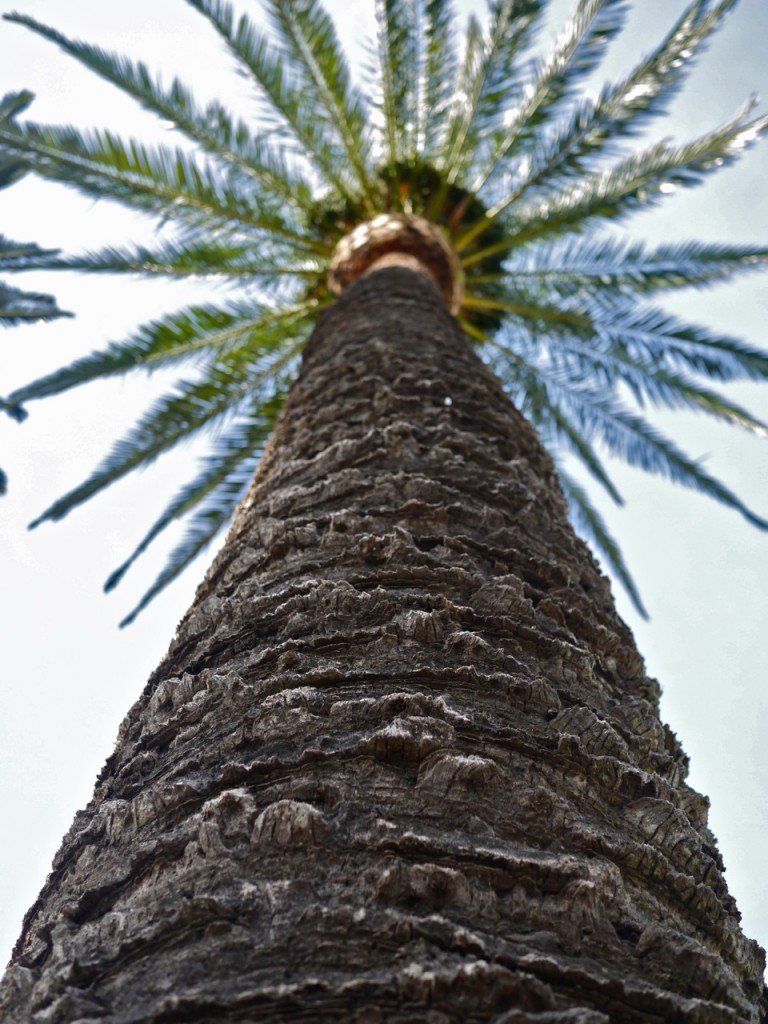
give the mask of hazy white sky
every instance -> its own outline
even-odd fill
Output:
[[[0,419],[0,463],[10,474],[10,493],[0,504],[3,552],[0,564],[0,818],[4,825],[0,856],[0,962],[6,957],[73,815],[87,800],[123,717],[166,647],[212,555],[206,554],[126,631],[115,627],[151,581],[178,535],[171,531],[108,598],[101,593],[102,582],[135,544],[174,487],[188,475],[196,450],[188,448],[94,500],[62,522],[28,533],[25,525],[54,499],[83,479],[112,442],[139,414],[163,382],[107,382],[32,407],[23,427]],[[629,506],[621,511],[606,510],[652,615],[651,623],[640,623],[619,591],[618,600],[652,672],[664,686],[663,716],[682,739],[692,761],[692,784],[713,798],[711,819],[749,935],[768,943],[768,889],[764,881],[768,850],[768,771],[764,735],[768,703],[763,670],[767,615],[768,538],[708,499],[619,467],[615,476]],[[186,78],[203,99],[218,96],[249,111],[245,85],[231,73],[210,27],[182,0],[134,0],[130,7],[96,0],[18,0],[17,10]],[[75,320],[3,331],[0,349],[0,394],[127,332],[138,322],[201,297],[201,287],[30,274],[22,285],[55,293]],[[41,120],[105,126],[131,134],[146,134],[150,121],[129,101],[22,28],[0,22],[0,93],[26,87],[39,95],[31,113]],[[768,6],[764,0],[742,0],[666,121],[653,132],[684,139],[725,119],[754,90],[768,97]],[[676,195],[649,216],[635,217],[627,229],[653,240],[691,237],[768,244],[767,140],[740,163],[687,196]],[[29,179],[0,195],[0,233],[70,250],[139,238],[134,217]],[[768,516],[767,442],[687,416],[667,415],[662,424],[758,512]],[[685,314],[767,347],[768,277],[762,275],[679,302]],[[651,47],[685,4],[678,0],[643,0],[604,68],[612,76]],[[346,43],[360,43],[370,23],[370,4],[358,3],[353,14],[330,2]],[[768,390],[742,384],[728,393],[766,419]],[[561,21],[570,4],[555,0],[552,14]],[[457,5],[462,12],[481,5],[467,1]],[[236,6],[259,10],[243,0]]]

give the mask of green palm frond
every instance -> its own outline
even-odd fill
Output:
[[[305,109],[322,127],[327,137],[337,136],[336,149],[343,157],[342,162],[353,170],[368,214],[374,210],[368,164],[369,139],[365,130],[366,112],[362,98],[351,85],[346,59],[338,43],[333,23],[316,0],[264,0],[282,45],[281,56],[295,80],[303,88]]]
[[[700,492],[739,512],[750,524],[768,531],[768,521],[752,512],[728,488],[705,471],[698,461],[687,456],[669,439],[640,416],[629,411],[613,396],[582,382],[575,382],[566,374],[537,365],[525,382],[530,391],[518,396],[519,405],[535,422],[542,418],[541,409],[546,406],[559,404],[587,440],[599,439],[609,453],[634,466]],[[577,447],[572,445],[572,450],[579,455]],[[546,396],[546,402],[541,395],[542,391]]]
[[[285,399],[288,390],[284,389],[266,399],[254,402],[214,444],[212,454],[205,458],[202,470],[192,482],[181,489],[124,563],[111,574],[104,587],[105,591],[111,591],[135,562],[158,536],[174,521],[183,518],[188,512],[198,509],[183,542],[173,551],[161,574],[136,608],[120,625],[127,625],[158,592],[180,573],[216,536],[228,523],[249,484]]]
[[[663,245],[650,249],[641,243],[614,240],[575,237],[511,252],[503,270],[493,280],[511,279],[530,282],[531,287],[547,287],[564,298],[582,294],[584,288],[614,297],[647,295],[670,289],[706,286],[747,271],[765,268],[768,264],[768,248],[701,243],[688,241]]]
[[[379,83],[386,152],[386,162],[393,180],[397,181],[397,165],[414,161],[418,152],[417,145],[421,83],[421,74],[418,33],[417,6],[412,0],[376,0],[375,7],[378,30],[377,43],[380,71]]]
[[[100,350],[13,392],[8,400],[16,406],[58,394],[89,381],[123,374],[140,368],[149,373],[183,363],[195,366],[241,365],[245,372],[251,367],[249,360],[285,347],[287,338],[305,338],[310,331],[306,320],[313,310],[309,304],[277,310],[237,303],[226,307],[202,306],[188,308],[142,326],[134,337]]]
[[[485,33],[475,19],[469,19],[463,66],[459,76],[454,107],[447,119],[442,153],[437,161],[449,183],[463,176],[502,122],[505,100],[523,93],[522,73],[516,60],[526,49],[545,7],[543,0],[493,0],[489,5],[489,23]]]
[[[198,277],[229,284],[247,281],[268,288],[299,279],[316,279],[322,270],[322,262],[316,255],[295,263],[288,263],[260,256],[258,247],[244,241],[221,242],[204,239],[183,242],[167,239],[150,248],[143,246],[106,247],[98,251],[63,257],[55,251],[20,256],[16,266],[10,264],[8,269],[73,270],[95,273],[165,276],[176,278]],[[4,269],[0,248],[0,269]]]
[[[734,161],[768,130],[768,115],[750,120],[748,116],[756,102],[754,96],[731,118],[718,128],[680,147],[664,140],[626,158],[607,171],[586,174],[577,182],[565,185],[554,194],[545,194],[518,208],[507,226],[507,238],[484,248],[480,248],[462,260],[465,267],[474,265],[491,255],[508,251],[532,240],[550,237],[567,231],[582,230],[596,219],[618,219],[643,208],[682,187],[690,187],[700,184],[705,176]],[[524,182],[492,208],[484,222],[478,223],[458,240],[457,248],[460,252],[489,225],[498,219],[521,200],[527,186]]]
[[[436,162],[439,151],[443,121],[452,100],[459,67],[456,50],[454,29],[455,19],[452,3],[448,0],[425,0],[423,14],[423,47],[421,87],[417,109],[415,152],[422,155],[432,163]]]
[[[324,107],[325,99],[305,87],[304,81],[293,79],[284,67],[283,61],[287,54],[277,53],[270,39],[263,34],[243,15],[236,25],[231,5],[220,0],[187,0],[190,5],[206,17],[222,37],[238,64],[251,78],[258,91],[267,101],[264,118],[283,131],[293,143],[292,151],[300,156],[335,197],[354,204],[358,201],[352,177],[347,170],[344,147],[337,135],[328,133],[328,118]],[[295,54],[291,65],[296,68]]]
[[[665,113],[671,100],[677,93],[693,63],[736,0],[724,0],[709,11],[700,0],[694,0],[655,51],[640,62],[630,74],[615,84],[605,86],[597,99],[584,99],[548,134],[539,130],[534,133],[536,141],[525,178],[517,187],[520,194],[526,189],[569,174],[583,174],[588,169],[585,160],[615,149],[621,139],[638,134],[652,118]],[[487,180],[503,167],[508,150],[502,146],[481,180]],[[546,97],[547,75],[543,74],[543,81],[528,102],[533,105],[537,95]],[[523,116],[517,119],[530,135],[534,126]],[[557,68],[558,60],[553,56],[549,61]],[[514,137],[508,147],[514,148]]]
[[[24,291],[0,281],[0,326],[4,327],[71,316],[68,312],[61,310],[53,296],[44,293]],[[19,243],[0,235],[0,270],[11,271],[34,268],[37,261],[55,257],[56,251],[42,249],[34,243]],[[15,118],[29,107],[33,99],[33,93],[25,91],[7,94],[0,99],[0,127],[13,128]],[[6,155],[0,151],[0,189],[6,188],[24,176],[28,169],[26,162],[13,155]],[[27,413],[17,402],[0,398],[0,410],[18,422],[23,421]],[[7,494],[8,478],[4,471],[0,469],[0,496]]]
[[[12,126],[16,117],[27,109],[34,98],[33,94],[26,89],[20,92],[7,94],[0,99],[0,126]],[[27,170],[26,164],[19,158],[0,153],[0,188],[6,188],[24,175]]]
[[[72,315],[59,309],[53,296],[34,292],[27,292],[0,282],[0,325],[8,325]],[[19,243],[0,235],[0,270],[9,271],[34,268],[35,261],[56,255],[52,250],[44,250],[32,243]],[[16,116],[24,112],[33,100],[33,95],[28,91],[6,94],[0,101],[0,128],[14,129]],[[25,161],[16,155],[0,152],[0,189],[8,187],[22,177],[28,169]]]
[[[71,316],[72,314],[58,308],[55,298],[49,294],[23,291],[0,283],[0,325],[13,325],[26,322],[33,322]]]
[[[33,529],[46,520],[56,521],[63,518],[74,508],[135,469],[146,466],[180,442],[189,440],[203,429],[221,425],[236,416],[244,404],[251,401],[254,394],[271,397],[277,380],[281,380],[287,366],[297,358],[305,340],[295,340],[288,349],[275,352],[273,347],[255,357],[250,353],[239,350],[222,360],[201,379],[180,381],[173,392],[159,400],[127,435],[88,479],[52,505],[30,524]]]
[[[256,180],[267,193],[306,210],[311,207],[311,188],[294,167],[290,166],[266,139],[254,136],[244,122],[233,119],[219,103],[211,103],[204,110],[198,107],[189,88],[176,79],[165,89],[144,65],[78,40],[74,40],[29,16],[14,14],[6,16],[6,20],[22,25],[55,44],[102,78],[112,83],[137,101],[146,109],[171,123],[181,133],[204,150]]]
[[[510,156],[519,153],[541,129],[557,117],[563,103],[582,80],[592,72],[604,55],[607,44],[622,26],[626,10],[626,0],[577,0],[576,6],[547,60],[540,67],[535,81],[528,84],[521,101],[512,111],[503,129],[497,134],[487,167],[473,185],[473,190],[478,190],[493,176]]]
[[[610,572],[624,587],[633,605],[642,618],[647,620],[649,616],[615,539],[611,535],[602,517],[589,498],[588,494],[564,468],[561,462],[557,461],[556,465],[559,479],[569,507],[570,518],[576,531],[594,546],[604,560]]]
[[[624,23],[626,0],[579,0],[549,55],[540,60],[534,48],[546,15],[546,0],[489,0],[485,22],[470,16],[461,48],[451,0],[374,0],[377,29],[373,86],[358,87],[321,0],[264,0],[269,23],[265,30],[223,0],[186,0],[214,29],[256,95],[260,116],[255,126],[214,101],[202,103],[176,78],[166,85],[143,64],[75,39],[20,13],[7,18],[54,44],[174,129],[181,145],[148,145],[108,131],[18,122],[32,97],[20,92],[0,101],[0,185],[28,171],[150,217],[161,230],[149,244],[115,243],[77,255],[0,242],[0,269],[197,278],[240,290],[230,302],[192,306],[139,327],[131,334],[0,399],[0,410],[20,420],[27,404],[100,378],[162,368],[180,373],[180,382],[154,405],[87,480],[49,507],[35,522],[59,519],[83,501],[197,433],[214,429],[213,450],[192,481],[180,490],[106,584],[110,590],[169,524],[187,516],[192,526],[127,623],[223,528],[248,484],[318,313],[333,301],[327,275],[338,241],[380,213],[419,215],[438,225],[461,262],[465,292],[458,320],[556,458],[566,453],[619,505],[605,453],[703,492],[765,530],[768,524],[645,419],[647,408],[689,409],[765,436],[765,424],[712,387],[712,382],[768,379],[768,352],[675,317],[648,301],[673,289],[704,287],[768,265],[768,247],[678,241],[654,247],[597,233],[598,226],[639,212],[731,163],[768,130],[768,117],[755,115],[753,99],[724,124],[685,143],[638,139],[663,112],[736,0],[692,0],[654,49],[623,76],[585,96],[607,48]],[[575,523],[594,543],[641,613],[645,612],[617,545],[587,493],[565,468],[561,478]]]
[[[178,501],[184,503],[178,514],[191,513],[185,536],[171,553],[164,568],[133,610],[119,624],[122,628],[133,622],[139,613],[203,551],[207,548],[231,520],[251,481],[264,448],[264,439],[273,428],[285,397],[284,392],[261,404],[259,420],[250,435],[246,434],[244,440],[250,440],[250,448],[232,471],[220,480],[211,475],[216,484],[209,489],[202,483],[205,473],[199,478],[200,484],[196,491],[193,484],[187,501],[180,495]],[[148,535],[133,555],[137,558],[153,536]],[[127,569],[132,559],[121,568]],[[165,515],[171,514],[170,506]]]
[[[236,183],[221,177],[209,166],[179,149],[146,146],[135,140],[123,141],[109,131],[80,132],[70,129],[35,125],[16,130],[0,127],[0,145],[24,161],[34,160],[35,172],[50,179],[68,184],[90,198],[108,198],[160,218],[172,218],[189,230],[196,231],[216,225],[222,230],[248,230],[262,233],[265,243],[274,237],[290,240],[297,247],[312,251],[317,245],[290,220],[274,196],[236,187]]]

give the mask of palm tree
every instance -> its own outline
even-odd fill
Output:
[[[144,71],[33,25],[163,114],[231,166],[229,176],[198,169],[189,157],[126,147],[114,139],[30,126],[1,134],[8,152],[26,158],[43,174],[180,219],[179,232],[155,251],[117,250],[46,262],[48,266],[177,274],[219,273],[259,282],[259,302],[188,311],[146,328],[139,337],[9,396],[16,405],[106,373],[203,354],[206,377],[188,381],[181,394],[162,404],[92,479],[41,516],[54,519],[131,468],[153,457],[193,426],[233,417],[205,471],[159,519],[150,538],[171,518],[199,503],[191,538],[160,581],[161,586],[221,525],[246,487],[256,454],[288,391],[290,366],[307,339],[312,321],[359,270],[342,239],[364,240],[351,255],[370,265],[372,237],[378,240],[377,258],[410,245],[410,255],[431,265],[463,324],[549,443],[566,442],[610,493],[613,488],[594,451],[596,437],[635,461],[699,487],[764,525],[725,489],[618,403],[620,382],[647,399],[695,407],[760,430],[754,418],[694,381],[695,372],[722,378],[764,375],[765,357],[745,345],[672,322],[665,314],[639,306],[645,292],[719,278],[765,261],[765,251],[683,244],[654,252],[603,241],[565,240],[580,224],[601,216],[616,217],[675,183],[688,184],[729,158],[766,125],[743,114],[689,147],[657,146],[598,171],[621,135],[629,135],[669,97],[687,63],[731,5],[692,5],[653,58],[566,120],[575,83],[592,68],[604,41],[619,28],[619,4],[586,4],[527,90],[526,65],[516,80],[513,59],[535,27],[540,4],[496,5],[487,38],[471,25],[461,93],[472,102],[453,104],[449,33],[443,5],[426,5],[420,17],[429,45],[416,46],[410,7],[382,6],[380,103],[367,122],[345,76],[329,25],[313,5],[282,5],[273,12],[284,42],[289,79],[245,22],[235,28],[223,6],[197,3],[263,86],[312,160],[307,163],[292,151],[281,160],[267,141],[257,143],[216,108],[201,116],[178,84],[164,91]],[[399,303],[432,301],[417,279],[383,270],[355,286],[324,322],[326,326],[378,302],[404,331]],[[631,588],[619,555],[581,488],[571,482],[567,495]],[[526,456],[549,481],[548,464],[524,442]],[[463,298],[455,287],[454,253],[462,264]],[[428,886],[453,888],[447,875],[428,879]],[[424,640],[439,625],[424,624],[413,636]],[[444,117],[428,123],[421,111],[441,109]],[[454,374],[449,410],[462,387]],[[734,998],[723,981],[716,1000]],[[265,305],[267,288],[283,305]]]

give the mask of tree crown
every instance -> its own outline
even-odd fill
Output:
[[[617,503],[622,501],[601,459],[601,449],[715,497],[764,529],[768,524],[645,419],[643,403],[695,410],[763,434],[767,427],[708,383],[768,376],[768,356],[757,348],[674,318],[651,301],[666,290],[706,285],[768,263],[768,249],[684,241],[654,247],[626,241],[602,229],[731,163],[768,128],[768,116],[754,116],[752,100],[722,125],[684,144],[639,142],[641,133],[660,116],[736,0],[693,0],[651,53],[592,97],[582,93],[627,14],[623,0],[579,0],[547,58],[535,60],[536,33],[546,12],[544,0],[490,0],[485,24],[471,17],[461,40],[449,1],[376,0],[377,36],[366,88],[354,79],[329,17],[317,0],[264,0],[269,26],[263,29],[221,0],[187,0],[210,24],[263,103],[263,121],[254,128],[212,101],[204,107],[178,79],[166,86],[142,64],[75,39],[20,13],[6,16],[54,43],[176,129],[179,146],[149,146],[102,129],[88,132],[0,116],[0,159],[95,197],[112,199],[162,224],[155,246],[123,245],[67,257],[28,246],[3,267],[218,279],[234,289],[230,301],[189,307],[142,326],[134,335],[14,391],[0,406],[18,418],[27,403],[102,377],[165,366],[190,369],[170,393],[158,401],[85,482],[52,504],[32,525],[61,518],[86,499],[200,431],[218,427],[212,450],[195,477],[174,497],[105,587],[110,590],[169,522],[189,514],[189,531],[127,623],[208,544],[229,520],[248,484],[289,388],[314,321],[340,288],[337,253],[355,231],[383,217],[432,224],[450,255],[450,271],[460,282],[457,319],[554,455],[575,524],[594,542],[641,612],[642,605],[621,554],[587,492],[563,465],[563,454],[573,454]]]

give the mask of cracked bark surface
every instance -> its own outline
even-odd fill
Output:
[[[742,935],[707,820],[707,801],[686,785],[686,757],[657,714],[658,691],[614,609],[608,583],[569,526],[550,458],[456,327],[427,278],[406,270],[385,268],[356,282],[323,319],[307,348],[301,373],[245,503],[163,662],[126,719],[88,807],[78,814],[25,926],[0,990],[0,1020],[11,1022],[138,1022],[303,1021],[555,1024],[759,1022],[764,954]]]

